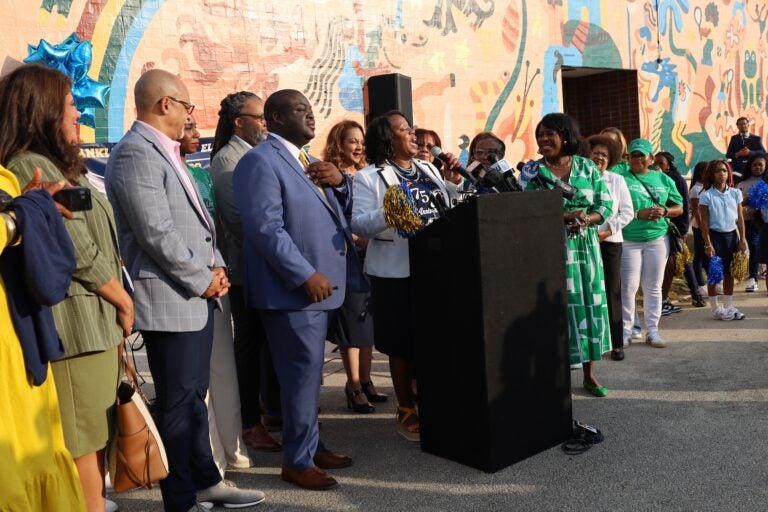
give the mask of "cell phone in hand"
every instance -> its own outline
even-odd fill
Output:
[[[92,205],[91,190],[86,187],[69,187],[61,190],[53,195],[54,200],[62,205],[70,211],[74,212],[79,211],[87,211],[92,209]]]

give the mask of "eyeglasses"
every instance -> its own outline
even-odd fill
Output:
[[[422,148],[426,148],[424,149],[431,150],[434,146],[435,148],[434,144],[431,144],[423,142],[418,142],[417,140],[417,147]]]
[[[176,102],[182,105],[185,109],[186,110],[187,114],[192,114],[195,108],[195,105],[171,96],[165,96],[168,98],[175,102]]]
[[[264,114],[256,114],[244,113],[240,113],[236,116],[239,117],[249,117],[258,121],[263,121],[266,119],[265,118]]]

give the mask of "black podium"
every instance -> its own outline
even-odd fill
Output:
[[[421,450],[491,473],[567,440],[571,431],[572,415],[567,335],[565,258],[561,194],[554,191],[479,195],[449,211],[447,216],[434,222],[411,240],[410,252],[416,348],[415,356],[421,425]]]

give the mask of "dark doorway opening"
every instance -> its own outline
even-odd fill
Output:
[[[564,112],[578,121],[583,137],[598,133],[605,127],[614,126],[622,130],[628,142],[640,136],[640,131],[637,70],[627,70],[563,67],[562,72],[562,81]]]

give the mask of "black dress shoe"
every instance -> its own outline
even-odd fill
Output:
[[[624,348],[616,348],[618,349],[613,349],[611,352],[611,359],[615,361],[620,361],[624,360],[625,356],[623,349]]]
[[[364,403],[359,403],[356,398],[365,396],[363,391],[360,389],[351,389],[347,387],[345,390],[347,401],[347,407],[356,413],[367,414],[375,411],[375,407],[366,400]]]

